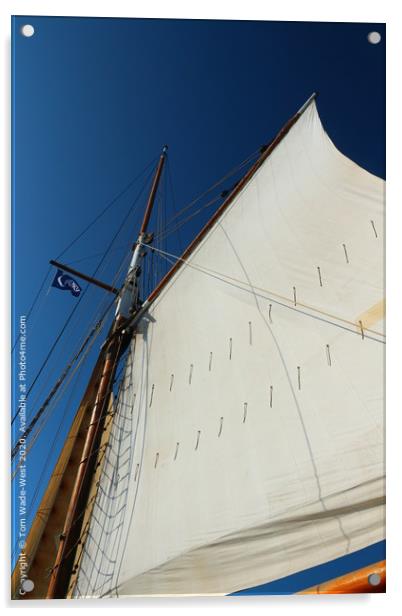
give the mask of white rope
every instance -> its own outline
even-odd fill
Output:
[[[297,305],[319,314],[311,314],[293,306],[294,300],[265,289],[253,285],[253,289],[269,295],[265,296],[259,293],[259,296],[275,303],[279,305],[318,320],[361,336],[361,331],[356,331],[356,324],[353,322],[323,311],[307,304],[304,304],[298,301]],[[148,245],[142,244],[145,248],[158,253],[173,265],[175,263],[170,258],[177,260],[190,267],[225,283],[247,292],[251,293],[248,282],[240,280],[219,272],[198,265],[171,253],[156,248]],[[380,340],[372,336],[366,335],[366,338],[377,342],[385,344],[385,340]],[[374,330],[366,329],[365,331],[385,338],[385,335]],[[317,315],[320,314],[340,322],[336,323]],[[275,299],[271,296],[275,296],[289,303],[289,305]],[[352,325],[353,329],[342,324]]]

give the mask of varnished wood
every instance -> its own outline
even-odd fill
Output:
[[[321,584],[301,592],[300,594],[332,594],[381,593],[385,592],[386,584],[386,560],[374,564]],[[374,585],[370,583],[370,575],[379,575],[379,583]]]

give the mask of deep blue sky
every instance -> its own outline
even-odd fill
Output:
[[[322,122],[334,143],[343,153],[374,174],[384,177],[385,85],[385,25],[379,24],[304,23],[29,17],[13,18],[13,203],[14,315],[26,314],[48,268],[48,260],[57,256],[129,181],[154,159],[164,143],[169,144],[170,181],[166,175],[162,188],[167,218],[274,136],[314,90],[319,92],[317,103]],[[70,399],[68,393],[60,400],[33,450],[29,466],[31,499],[41,476],[37,498],[41,494],[88,376],[89,366],[84,369]],[[47,293],[50,277],[29,325],[28,368],[31,382],[77,299],[53,289]],[[49,366],[33,391],[27,413],[33,415],[91,323],[98,302],[106,301],[104,292],[92,287],[85,295]],[[102,253],[144,181],[140,180],[62,257],[65,262],[81,261],[75,267],[92,274]],[[111,282],[126,250],[136,238],[140,209],[124,227],[98,277]],[[167,248],[176,254],[190,240],[212,212],[213,206],[168,238]],[[383,36],[380,45],[368,44],[367,34],[375,29]],[[20,27],[27,22],[36,28],[32,39],[21,36]],[[44,459],[64,414],[64,419],[49,460]],[[230,181],[213,194],[230,187]],[[157,226],[156,214],[150,227]]]

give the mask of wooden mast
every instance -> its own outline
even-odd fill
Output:
[[[119,300],[114,320],[107,340],[103,350],[103,363],[101,375],[81,458],[62,532],[55,562],[51,574],[50,581],[46,598],[65,598],[68,590],[69,582],[73,567],[77,546],[80,539],[83,517],[87,504],[91,483],[91,479],[96,466],[97,453],[103,430],[109,400],[119,358],[125,345],[128,334],[123,328],[124,322],[135,313],[138,308],[138,292],[137,277],[142,256],[141,244],[145,238],[158,186],[166,156],[167,147],[165,146],[160,157],[145,212],[137,242],[134,248],[134,252]]]
[[[12,577],[12,597],[16,599],[45,599],[47,592],[49,580],[49,572],[54,564],[58,546],[58,538],[63,527],[66,513],[72,494],[74,479],[77,473],[90,420],[90,416],[95,400],[103,363],[103,354],[100,354],[93,371],[57,461],[31,526],[24,549],[15,565]],[[23,587],[24,573],[28,574],[28,578],[34,582],[34,589],[29,592],[24,592]],[[21,565],[25,560],[27,567],[25,571]],[[103,454],[99,451],[98,461]]]

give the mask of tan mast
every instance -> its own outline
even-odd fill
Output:
[[[168,148],[165,146],[160,157],[145,212],[138,239],[133,248],[134,253],[119,300],[114,320],[106,341],[102,348],[88,385],[35,517],[25,546],[14,569],[12,577],[12,595],[16,598],[62,598],[66,597],[87,504],[94,473],[104,441],[105,419],[111,414],[112,386],[119,356],[128,334],[123,328],[125,321],[137,308],[138,295],[137,278],[138,269],[142,254],[141,243],[148,241],[146,233]],[[32,579],[35,585],[31,592],[24,593],[21,585],[24,579]],[[89,281],[115,293],[115,288],[94,280]],[[124,297],[128,313],[124,313],[121,304]],[[89,278],[77,272],[83,278]]]
[[[103,353],[98,359],[89,382],[70,429],[39,506],[27,538],[26,544],[15,566],[12,577],[12,597],[16,599],[42,599],[46,597],[49,580],[49,573],[55,561],[58,539],[64,524],[66,510],[70,501],[75,477],[78,471],[78,467],[82,454],[83,448],[98,385],[103,361]],[[25,593],[21,587],[25,577],[33,581],[34,587],[32,591]]]
[[[144,241],[166,155],[166,145],[161,154],[139,235],[119,302],[111,332],[118,334],[110,336],[106,342],[101,377],[81,458],[69,506],[67,512],[56,558],[51,574],[47,598],[65,598],[67,593],[81,531],[83,518],[91,485],[91,479],[94,472],[97,458],[95,454],[98,449],[105,421],[107,402],[112,391],[113,382],[118,362],[127,333],[121,328],[125,321],[137,308],[138,294],[137,278],[139,263],[142,256],[141,242]]]

